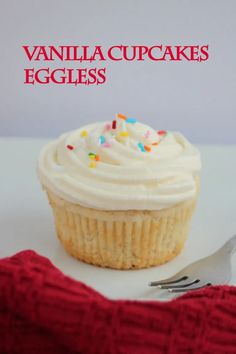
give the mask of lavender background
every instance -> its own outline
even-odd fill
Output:
[[[195,143],[236,143],[236,97],[236,72],[235,68],[236,42],[235,38],[236,30],[236,1],[204,0],[195,1],[191,0],[141,0],[100,1],[68,0],[40,0],[0,0],[0,39],[1,43],[0,60],[0,136],[54,137],[63,132],[97,120],[112,119],[117,111],[137,118],[159,129],[179,130]],[[37,65],[29,63],[21,47],[23,45],[101,45],[105,47],[117,44],[132,45],[153,45],[161,43],[172,45],[194,45],[209,44],[210,59],[206,62],[106,62],[107,70],[107,81],[105,85],[97,86],[50,85],[32,86],[24,85],[24,68]],[[82,67],[87,65],[66,63],[67,67]],[[63,66],[63,63],[54,62],[54,67]],[[102,66],[105,64],[95,63],[91,65]]]

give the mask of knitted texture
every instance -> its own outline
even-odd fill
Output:
[[[23,251],[11,257],[0,260],[0,353],[9,354],[55,354],[70,354],[74,353],[87,354],[155,354],[161,353],[174,354],[219,354],[236,353],[236,287],[224,286],[213,287],[189,293],[177,299],[168,302],[148,301],[109,300],[89,287],[64,275],[48,260],[32,251]]]

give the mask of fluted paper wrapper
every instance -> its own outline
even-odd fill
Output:
[[[69,254],[82,261],[99,266],[120,269],[145,268],[164,263],[175,257],[182,249],[188,233],[192,214],[196,203],[196,198],[179,204],[170,208],[158,211],[103,211],[85,207],[65,201],[49,191],[47,191],[48,197],[53,210],[57,235],[59,239]]]

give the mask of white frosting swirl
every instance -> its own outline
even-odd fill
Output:
[[[197,188],[195,178],[201,167],[199,151],[187,141],[181,134],[169,132],[160,136],[155,130],[141,123],[128,124],[123,119],[117,119],[117,129],[109,129],[110,122],[101,122],[89,125],[77,130],[64,134],[56,140],[46,145],[41,151],[38,163],[38,169],[39,177],[43,185],[60,197],[71,202],[96,209],[111,210],[158,210],[169,207],[190,199],[195,196]],[[89,152],[99,156],[99,161],[91,160]],[[119,136],[122,131],[128,132],[128,136]],[[143,151],[143,144],[152,151]],[[81,136],[82,131],[86,131],[88,136]],[[102,135],[105,139],[105,145],[101,143]],[[158,145],[151,145],[157,141]],[[69,150],[68,145],[74,149]]]

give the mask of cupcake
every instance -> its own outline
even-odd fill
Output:
[[[38,176],[46,193],[53,211],[57,236],[68,253],[82,261],[99,266],[120,269],[143,268],[162,264],[174,258],[182,249],[189,231],[192,214],[195,206],[199,188],[200,156],[198,150],[188,142],[184,136],[179,133],[155,129],[118,113],[113,121],[99,122],[62,135],[58,139],[47,144],[40,153],[38,164]]]

